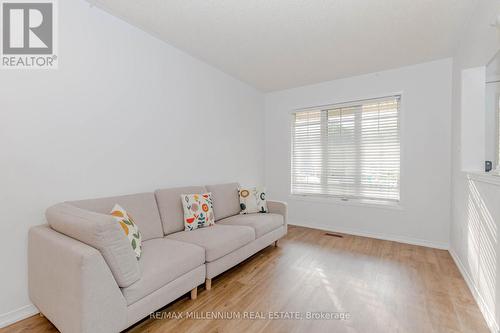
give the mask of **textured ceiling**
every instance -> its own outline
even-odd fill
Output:
[[[476,0],[243,0],[88,0],[114,15],[120,17],[182,50],[263,91],[274,91],[329,80],[388,69],[450,56],[456,47],[461,33],[477,4]]]

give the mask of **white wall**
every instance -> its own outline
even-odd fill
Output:
[[[59,201],[146,191],[169,186],[239,181],[246,183],[261,183],[264,177],[264,96],[256,90],[206,65],[96,8],[92,8],[82,0],[59,0],[59,71],[0,71],[0,225],[1,243],[0,323],[33,310],[28,306],[26,261],[27,233],[30,226],[44,223],[44,208]]]
[[[485,160],[488,160],[492,161],[494,170],[498,162],[498,133],[497,129],[498,125],[498,117],[497,115],[499,106],[500,86],[500,81],[495,83],[491,83],[485,84],[485,154]]]
[[[483,66],[463,70],[461,73],[461,108],[460,112],[461,122],[461,142],[462,170],[475,171],[484,171],[484,163],[486,156],[486,147],[485,143],[486,133],[486,121],[485,102],[486,98],[485,67]]]
[[[465,143],[476,145],[478,150],[484,151],[484,124],[478,124],[479,131],[474,129],[474,123],[470,124],[462,117],[468,105],[462,103],[465,95],[474,100],[467,103],[484,104],[484,94],[471,94],[471,90],[484,89],[484,82],[477,82],[477,87],[469,87],[464,92],[462,83],[469,69],[486,66],[500,47],[499,34],[497,28],[491,26],[500,12],[500,4],[498,0],[480,0],[478,8],[464,32],[453,63],[452,132],[452,190],[450,250],[470,287],[492,331],[497,332],[500,315],[500,260],[499,237],[500,210],[498,209],[500,200],[500,183],[491,175],[484,176],[466,173],[460,162],[467,158],[472,164],[483,165],[484,155],[474,157],[480,161],[472,161],[469,156],[470,148],[463,149],[464,130],[476,137]],[[478,116],[484,118],[485,107],[476,109]],[[476,139],[482,137],[483,141]]]
[[[289,201],[290,219],[291,223],[337,231],[375,236],[380,238],[393,239],[439,247],[447,247],[449,238],[450,168],[450,112],[451,90],[451,58],[438,61],[313,85],[268,94],[266,98],[266,183],[271,197]],[[295,109],[375,97],[386,96],[395,93],[402,93],[401,120],[401,210],[358,205],[346,205],[337,201],[325,202],[304,201],[290,197],[290,112]]]

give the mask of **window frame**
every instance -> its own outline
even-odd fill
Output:
[[[391,93],[382,94],[354,99],[346,101],[345,99],[340,101],[309,107],[304,107],[293,109],[289,111],[289,159],[288,163],[289,175],[288,179],[289,183],[289,198],[293,200],[312,202],[337,204],[351,206],[363,206],[383,208],[400,210],[403,209],[404,195],[404,157],[405,153],[403,136],[404,118],[404,106],[405,102],[403,90]],[[351,106],[357,104],[381,99],[397,98],[399,98],[398,128],[399,144],[400,149],[399,154],[399,200],[383,199],[356,197],[347,197],[340,195],[318,194],[305,194],[293,193],[293,152],[294,132],[293,130],[295,114],[299,112],[314,111],[320,111]]]
[[[492,171],[500,171],[500,93],[496,93],[495,96],[495,113],[494,111],[495,119],[495,143],[494,147],[495,147],[494,161],[492,161]]]

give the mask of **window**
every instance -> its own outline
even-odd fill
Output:
[[[292,194],[299,195],[334,196],[348,199],[352,198],[400,201],[400,146],[399,123],[400,95],[383,98],[367,100],[295,112],[293,116],[292,135],[292,163],[291,188]]]

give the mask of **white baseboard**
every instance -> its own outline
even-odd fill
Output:
[[[426,240],[402,236],[389,234],[375,233],[366,232],[353,229],[320,224],[316,223],[307,223],[307,224],[292,220],[290,220],[288,224],[299,226],[323,230],[331,232],[335,232],[352,235],[372,238],[391,241],[433,248],[439,249],[448,250],[449,246],[447,243],[434,242]]]
[[[9,312],[8,313],[0,314],[0,328],[2,328],[12,324],[18,321],[25,319],[38,313],[39,313],[38,309],[32,304],[30,304]]]
[[[454,261],[463,277],[471,292],[489,328],[492,333],[499,333],[499,327],[496,321],[495,316],[487,306],[485,302],[472,280],[468,272],[462,262],[458,256],[452,248],[450,248],[449,252]]]

